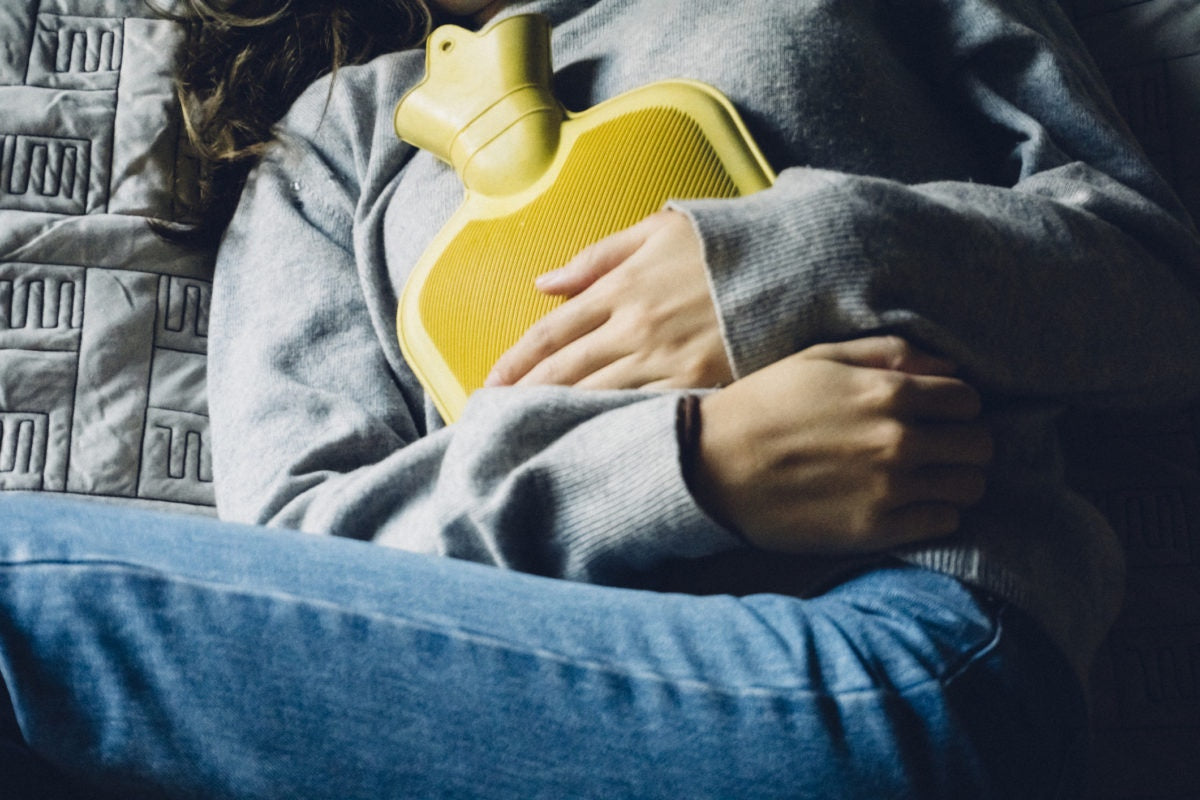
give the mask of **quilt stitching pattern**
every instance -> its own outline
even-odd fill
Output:
[[[170,81],[171,55],[183,34],[174,23],[155,18],[140,0],[42,0],[21,13],[0,13],[0,119],[0,489],[53,491],[206,509],[213,505],[205,382],[211,254],[185,251],[162,242],[145,224],[148,217],[171,215],[171,188],[180,168],[179,133]]]
[[[4,193],[0,197],[0,207],[21,208],[36,204],[49,211],[66,214],[81,214],[87,212],[87,179],[90,163],[90,142],[83,139],[61,137],[22,135],[18,134],[0,137],[0,185]],[[37,198],[33,204],[27,198]]]

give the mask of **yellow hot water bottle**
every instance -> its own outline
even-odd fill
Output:
[[[465,200],[421,256],[403,290],[398,307],[398,337],[405,356],[448,423],[458,417],[470,393],[481,386],[495,361],[540,317],[564,299],[539,293],[533,286],[536,276],[563,265],[583,248],[658,211],[668,199],[739,196],[770,186],[774,176],[730,102],[714,88],[694,81],[672,80],[643,86],[578,113],[566,111],[553,97],[549,23],[539,14],[505,18],[478,34],[457,26],[441,26],[428,38],[426,77],[400,100],[394,113],[399,137],[451,164],[465,185]]]

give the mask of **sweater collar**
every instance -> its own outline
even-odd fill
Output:
[[[502,19],[523,14],[537,13],[547,16],[552,26],[557,26],[579,15],[593,6],[606,0],[515,0],[510,4],[502,9],[489,21],[488,25],[494,24]]]

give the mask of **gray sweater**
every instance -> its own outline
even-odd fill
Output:
[[[649,81],[682,76],[711,83],[733,100],[780,177],[773,188],[742,199],[679,203],[701,234],[728,354],[739,376],[813,343],[891,331],[956,360],[985,397],[999,448],[987,496],[953,537],[899,553],[1010,599],[1038,618],[1082,673],[1120,603],[1121,560],[1114,534],[1097,512],[1063,484],[1054,418],[1067,406],[1120,407],[1182,402],[1200,393],[1200,241],[1186,214],[1134,144],[1066,20],[1049,0],[529,0],[501,13],[542,12],[552,18],[557,91],[568,108],[583,108]],[[455,425],[444,427],[398,350],[394,320],[397,295],[418,255],[462,199],[461,185],[450,168],[396,140],[390,118],[395,102],[424,72],[422,52],[391,54],[313,86],[281,123],[281,139],[253,174],[221,249],[213,295],[210,388],[218,508],[228,518],[343,536],[573,580],[698,592],[804,590],[812,560],[755,552],[699,509],[681,477],[675,393],[581,391],[554,387],[480,390]]]

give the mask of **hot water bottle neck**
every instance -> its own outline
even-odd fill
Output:
[[[427,43],[426,77],[401,99],[395,110],[395,128],[400,137],[453,166],[465,188],[464,201],[421,256],[401,293],[397,324],[401,350],[448,423],[458,417],[470,393],[482,385],[493,364],[531,324],[563,300],[535,290],[535,277],[564,264],[583,248],[658,211],[670,199],[735,197],[770,186],[774,175],[730,102],[714,88],[687,79],[656,82],[620,95],[581,112],[566,111],[553,95],[549,23],[539,14],[504,18],[478,34],[450,24],[433,31]]]

